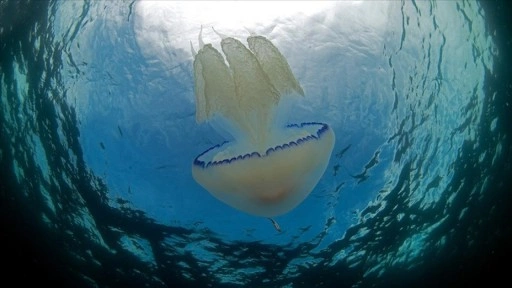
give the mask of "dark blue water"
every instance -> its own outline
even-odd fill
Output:
[[[300,207],[279,219],[284,233],[276,233],[266,219],[248,216],[217,202],[190,179],[191,159],[220,138],[205,127],[194,124],[192,60],[184,46],[197,31],[156,21],[170,18],[174,10],[157,9],[136,3],[89,2],[0,1],[0,175],[4,280],[22,284],[32,282],[64,287],[455,287],[506,279],[511,254],[512,227],[509,223],[511,204],[511,73],[510,68],[511,32],[507,25],[510,8],[502,2],[394,2],[371,9],[359,9],[357,5],[343,7],[343,16],[322,12],[300,20],[300,25],[286,18],[273,30],[261,24],[284,52],[310,98],[297,106],[293,117],[316,117],[331,123],[337,137],[331,162],[319,185]],[[308,45],[297,45],[302,34],[307,40]]]

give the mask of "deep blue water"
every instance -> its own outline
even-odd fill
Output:
[[[301,12],[299,4],[279,16],[276,9],[258,11],[255,22],[229,13],[219,18],[207,18],[226,9],[188,9],[184,3],[0,1],[0,138],[2,237],[5,264],[4,279],[23,283],[32,279],[55,286],[108,287],[462,287],[480,280],[506,279],[507,266],[499,263],[510,260],[512,228],[509,223],[511,204],[511,100],[509,7],[501,2],[448,1],[339,3],[327,8],[317,4]],[[193,74],[189,40],[195,43],[201,23],[242,39],[248,35],[244,26],[268,37],[282,50],[307,94],[291,107],[290,121],[326,121],[336,132],[336,145],[326,172],[311,195],[297,209],[277,218],[284,232],[277,233],[268,220],[246,215],[217,201],[193,181],[190,171],[192,160],[205,149],[224,140],[210,127],[194,122]],[[205,32],[205,41],[217,41],[213,32]]]

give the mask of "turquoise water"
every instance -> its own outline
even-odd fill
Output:
[[[505,9],[497,3],[466,1],[408,2],[324,2],[310,6],[275,4],[275,9],[260,10],[242,17],[217,3],[210,7],[190,7],[181,2],[24,2],[0,1],[1,135],[2,219],[14,263],[8,271],[37,276],[59,286],[109,287],[238,287],[382,287],[457,286],[487,275],[501,275],[494,265],[499,257],[506,258],[511,231],[506,221],[510,204],[508,193],[510,171],[510,80],[507,74],[508,32],[499,22]],[[292,212],[276,218],[283,231],[278,233],[267,219],[246,215],[218,201],[193,181],[190,170],[195,156],[224,140],[209,124],[196,124],[190,40],[195,44],[201,24],[242,40],[253,30],[271,39],[286,57],[307,95],[290,106],[289,122],[319,121],[329,123],[336,134],[336,144],[326,172],[311,195]],[[205,42],[218,43],[215,33],[205,28]]]

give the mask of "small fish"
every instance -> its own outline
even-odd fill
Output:
[[[281,232],[281,229],[279,225],[274,219],[270,218],[268,218],[272,223],[275,228],[278,232]]]
[[[158,170],[164,169],[170,167],[170,165],[166,164],[165,165],[161,165],[156,167],[155,169]]]

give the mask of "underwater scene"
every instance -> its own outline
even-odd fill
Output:
[[[4,265],[3,278],[21,285],[35,282],[53,287],[463,287],[483,281],[507,280],[508,264],[512,256],[512,189],[511,32],[507,25],[511,9],[506,1],[20,1],[0,0],[0,205]]]

